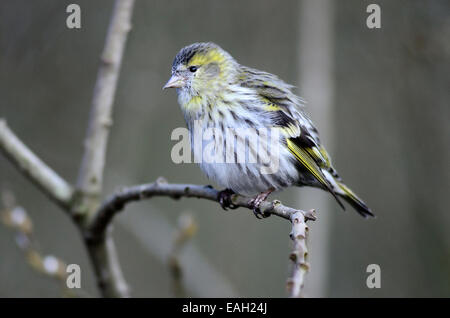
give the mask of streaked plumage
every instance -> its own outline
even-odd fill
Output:
[[[292,86],[285,83],[275,75],[241,65],[234,60],[231,55],[213,43],[196,43],[182,49],[175,57],[172,67],[172,77],[165,87],[176,87],[179,102],[192,138],[195,121],[201,121],[203,131],[211,127],[223,131],[229,128],[275,128],[279,130],[279,169],[274,174],[261,174],[261,163],[211,163],[201,162],[200,166],[207,176],[221,186],[240,194],[253,196],[271,190],[278,190],[291,186],[313,186],[330,192],[342,207],[339,197],[343,198],[348,202],[363,216],[372,215],[370,209],[349,188],[345,186],[335,170],[325,149],[321,144],[317,130],[304,112],[301,99],[292,92]],[[214,154],[222,157],[221,150],[226,148],[226,134],[214,134],[212,138]],[[259,148],[250,143],[248,152],[258,152]],[[195,156],[202,158],[204,154],[192,147]],[[265,143],[259,135],[258,142]],[[204,147],[209,142],[202,142]]]

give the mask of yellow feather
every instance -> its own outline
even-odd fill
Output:
[[[354,200],[354,201],[359,202],[361,201],[352,190],[349,189],[346,185],[341,182],[337,182],[338,184],[341,188],[346,194],[347,195]]]
[[[201,96],[193,96],[188,102],[181,106],[187,110],[194,111],[199,109],[202,107],[203,99]]]
[[[265,110],[270,111],[278,111],[282,109],[277,105],[272,103],[268,104],[264,107]]]
[[[328,188],[329,188],[329,185],[320,169],[316,163],[315,163],[307,152],[299,147],[289,139],[287,139],[287,144],[289,149],[308,171],[322,184]]]
[[[323,146],[320,146],[320,150],[319,150],[326,163],[326,166],[329,167],[331,166],[331,161],[327,152]]]
[[[189,62],[188,66],[192,66],[203,65],[211,63],[216,63],[220,64],[224,62],[225,60],[225,56],[220,52],[216,49],[212,49],[205,54],[198,53],[193,56]]]

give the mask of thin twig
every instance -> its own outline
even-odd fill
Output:
[[[105,230],[111,223],[114,216],[124,208],[127,203],[151,198],[155,196],[164,196],[176,199],[183,197],[194,197],[219,202],[219,191],[209,186],[205,186],[189,184],[169,184],[164,178],[159,178],[156,182],[125,188],[110,197],[103,203],[91,224],[90,232],[94,241],[101,238]],[[285,206],[278,199],[271,202],[263,201],[260,206],[261,213],[268,215],[275,215],[288,220],[292,221],[292,231],[290,236],[294,243],[294,250],[291,254],[290,257],[294,264],[291,277],[288,280],[288,289],[291,297],[299,297],[304,283],[304,277],[308,270],[306,259],[307,254],[306,239],[307,230],[306,221],[316,219],[314,210],[304,211]],[[246,208],[252,210],[253,206],[250,202],[252,198],[238,195],[232,195],[232,202],[235,206]]]
[[[72,212],[72,215],[84,234],[89,222],[89,217],[95,214],[100,204],[105,156],[114,97],[121,63],[128,32],[131,26],[130,24],[134,0],[117,0],[115,4],[102,57],[94,93],[88,131],[85,143],[85,151],[79,173],[75,195],[72,187],[39,159],[9,130],[4,121],[0,121],[0,147],[9,159],[53,200],[67,211]],[[130,295],[121,271],[119,262],[112,237],[106,227],[101,240],[94,242],[90,240],[86,241],[102,295],[106,297],[125,297]]]
[[[95,271],[98,286],[103,297],[113,298],[122,297],[129,297],[130,293],[129,288],[124,278],[117,252],[112,236],[112,227],[109,226],[103,239],[94,241],[89,239],[89,236],[85,237],[89,255]]]
[[[7,190],[3,190],[1,194],[2,209],[0,211],[0,219],[4,225],[16,231],[16,242],[18,246],[24,253],[27,262],[31,268],[39,273],[58,281],[62,289],[63,296],[68,297],[81,297],[90,296],[87,292],[81,289],[70,289],[67,284],[68,274],[66,270],[68,264],[60,258],[53,255],[44,255],[39,248],[39,244],[34,234],[32,220],[30,216],[24,208],[16,204],[15,196]]]
[[[210,186],[206,186],[190,184],[170,184],[161,178],[153,183],[134,186],[123,189],[110,197],[103,203],[91,224],[90,230],[91,234],[102,235],[114,216],[123,209],[125,205],[131,202],[148,199],[154,196],[164,196],[176,199],[183,197],[194,197],[219,202],[219,191]],[[261,213],[268,215],[275,215],[290,220],[292,215],[301,211],[290,207],[284,206],[278,199],[271,202],[267,201],[263,201],[260,206]],[[232,203],[236,206],[253,210],[253,204],[250,202],[252,198],[238,195],[232,195]],[[315,218],[312,214],[306,213],[304,218],[314,220]]]
[[[127,36],[131,26],[131,19],[135,0],[116,0],[114,7],[103,52],[101,58],[101,62],[95,86],[91,112],[89,120],[87,135],[85,141],[85,149],[79,173],[77,184],[77,204],[73,209],[76,214],[81,216],[81,226],[84,230],[88,225],[90,218],[95,215],[100,204],[100,198],[103,186],[103,176],[109,131],[112,124],[112,113],[114,98]],[[89,241],[89,230],[84,231],[88,250],[95,270],[98,285],[104,297],[129,297],[129,289],[123,276],[114,242],[110,231],[106,231],[105,227],[101,240]]]
[[[27,176],[45,192],[52,200],[56,202],[66,211],[70,213],[72,209],[72,205],[77,204],[72,198],[73,191],[71,186],[54,172],[24,145],[6,125],[4,121],[0,120],[0,148],[7,156],[14,165],[17,166],[22,173]],[[122,276],[119,263],[112,239],[109,234],[104,235],[104,240],[95,242],[97,244],[91,244],[91,241],[87,241],[88,248],[97,277],[101,292],[106,297],[124,297],[129,296],[125,281]],[[86,224],[81,222],[76,223],[84,233]],[[75,221],[79,221],[76,215],[72,215]]]
[[[307,258],[308,252],[306,243],[308,230],[308,226],[306,224],[305,214],[302,210],[291,215],[292,230],[290,236],[294,243],[293,250],[290,256],[293,264],[292,267],[292,272],[287,282],[287,288],[290,297],[300,297],[303,288],[305,276],[309,269],[309,266],[307,262]],[[314,215],[314,210],[310,210],[307,214]]]
[[[67,209],[70,205],[73,195],[73,189],[68,182],[67,182],[33,153],[9,128],[5,120],[0,118],[0,148],[7,158],[27,177],[36,185],[51,199],[64,208]]]
[[[172,279],[172,286],[173,292],[175,297],[186,297],[186,289],[184,286],[184,282],[183,278],[184,272],[180,260],[180,255],[181,251],[188,241],[190,241],[197,231],[197,224],[191,215],[186,213],[182,213],[179,218],[177,230],[172,248],[168,258],[168,264]]]
[[[77,190],[88,196],[93,196],[97,197],[101,194],[106,151],[109,133],[112,122],[112,115],[113,105],[123,54],[128,33],[131,28],[131,19],[134,2],[134,0],[117,0],[114,7],[103,52],[101,56],[101,65],[98,73],[93,96],[92,106],[85,143],[85,149],[79,173],[77,184]]]

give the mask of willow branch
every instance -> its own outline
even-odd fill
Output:
[[[69,207],[73,196],[73,190],[70,184],[68,183],[33,153],[9,128],[5,120],[0,118],[0,149],[11,162],[27,177],[35,184],[51,199],[61,206],[65,208]]]
[[[308,254],[306,242],[307,238],[308,228],[306,224],[305,213],[300,211],[291,215],[292,230],[290,236],[294,243],[293,250],[290,256],[293,264],[292,267],[292,272],[287,282],[288,293],[290,297],[300,297],[304,282],[305,276],[309,269],[309,266],[307,262],[307,254]],[[309,214],[314,214],[314,210],[310,210]]]
[[[122,210],[127,203],[151,198],[155,196],[162,196],[177,199],[184,197],[189,198],[194,197],[219,202],[219,191],[209,186],[196,185],[192,184],[171,184],[161,179],[153,183],[134,186],[125,188],[109,197],[101,206],[98,212],[92,222],[90,228],[92,234],[101,236],[116,214]],[[271,201],[263,201],[260,205],[260,212],[267,215],[275,215],[290,220],[292,215],[298,212],[303,212],[293,208],[285,206],[278,200]],[[253,210],[253,204],[250,202],[252,198],[239,195],[232,195],[232,203],[236,206]],[[310,213],[306,213],[305,218],[313,220],[316,218]]]

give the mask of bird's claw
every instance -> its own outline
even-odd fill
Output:
[[[262,213],[260,209],[258,208],[260,207],[254,207],[253,210],[253,212],[255,216],[257,219],[261,219],[266,218],[270,216],[270,214],[264,213]]]
[[[261,219],[266,218],[270,216],[270,214],[263,212],[262,213],[259,206],[262,201],[258,202],[260,203],[255,203],[254,200],[251,200],[249,204],[253,206],[253,212],[255,216],[257,219]]]
[[[270,216],[270,214],[262,212],[261,212],[260,208],[260,204],[266,199],[273,190],[274,189],[271,189],[267,191],[259,194],[248,203],[253,207],[253,212],[256,218],[261,219],[266,218]]]
[[[229,189],[225,189],[225,190],[220,191],[218,195],[218,199],[219,203],[224,210],[227,210],[227,208],[233,209],[237,209],[238,207],[232,201],[231,197],[234,193],[235,194],[233,190]]]

